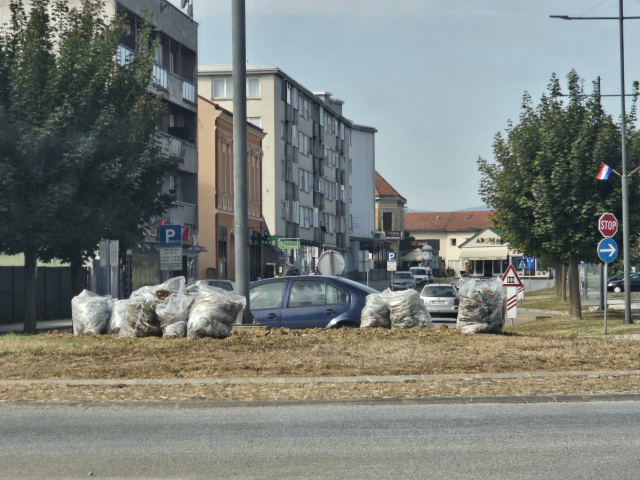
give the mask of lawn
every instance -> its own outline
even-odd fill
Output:
[[[573,320],[567,315],[541,319],[512,326],[505,326],[505,332],[522,335],[541,336],[578,336],[604,335],[604,316],[602,311],[591,312],[587,311],[582,311],[583,321]],[[608,308],[607,334],[611,335],[634,334],[640,334],[640,325],[636,324],[628,325],[623,325],[624,317],[624,312]]]
[[[609,339],[577,337],[569,323],[560,326],[568,332],[564,335],[542,337],[539,331],[523,335],[526,325],[509,327],[509,334],[461,336],[457,330],[444,328],[400,330],[355,329],[323,330],[238,330],[230,339],[191,341],[184,339],[165,340],[157,338],[135,339],[119,339],[111,335],[96,337],[75,337],[69,334],[48,334],[33,336],[9,335],[0,336],[0,379],[193,378],[336,376],[475,373],[544,371],[607,370],[640,369],[640,350],[636,341],[617,341]]]

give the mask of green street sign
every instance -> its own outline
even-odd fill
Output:
[[[281,250],[288,249],[300,249],[300,240],[298,239],[278,239],[277,244],[278,248],[283,249]]]

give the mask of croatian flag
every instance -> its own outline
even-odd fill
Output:
[[[612,171],[611,167],[607,166],[606,164],[602,163],[602,166],[596,178],[599,180],[608,180],[609,177]]]

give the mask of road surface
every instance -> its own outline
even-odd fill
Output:
[[[7,479],[135,479],[280,479],[284,478],[415,479],[637,479],[640,464],[640,402],[616,402],[612,403],[383,406],[299,406],[264,408],[194,409],[6,409],[2,409],[0,427],[0,478]]]

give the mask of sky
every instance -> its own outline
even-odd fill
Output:
[[[548,15],[593,16],[618,16],[618,0],[418,0],[247,0],[247,58],[250,65],[276,65],[312,91],[328,91],[345,102],[343,115],[357,123],[376,127],[376,168],[408,201],[409,211],[451,211],[483,206],[478,193],[480,178],[476,164],[478,157],[493,159],[492,146],[495,134],[506,129],[509,118],[517,122],[523,94],[528,91],[537,102],[554,72],[564,79],[573,67],[589,86],[600,75],[603,94],[620,94],[620,71],[619,26],[617,21],[567,21],[550,19]],[[231,63],[231,0],[194,0],[194,18],[199,24],[199,63]],[[626,89],[640,76],[640,20],[625,21]],[[603,105],[617,120],[621,111],[619,97],[603,99]],[[640,16],[640,0],[625,0],[625,16]]]

